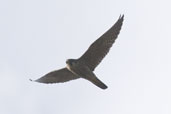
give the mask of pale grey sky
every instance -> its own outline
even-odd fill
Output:
[[[0,0],[0,77],[0,113],[3,114],[170,114],[171,112],[171,64],[171,42],[170,27],[171,13],[170,0],[100,0],[13,0]],[[89,46],[93,42],[114,24],[118,18],[120,14],[124,14],[125,18],[122,29],[118,38],[109,53],[100,65],[95,70],[96,75],[108,86],[108,90],[102,90],[85,80],[81,79],[61,84],[55,84],[49,85],[30,82],[28,78],[36,79],[53,70],[64,67],[66,59],[71,58],[77,58],[81,56]]]

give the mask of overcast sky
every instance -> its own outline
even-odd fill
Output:
[[[170,0],[94,0],[1,0],[0,3],[0,87],[0,113],[3,114],[170,114],[171,112],[171,58],[171,27],[171,13]],[[109,88],[103,91],[86,80],[80,79],[60,84],[53,84],[48,85],[28,81],[31,79],[36,79],[53,70],[65,67],[65,61],[69,58],[78,58],[84,53],[91,43],[99,37],[115,23],[120,14],[124,14],[125,18],[122,29],[119,36],[109,53],[95,71],[96,74]]]

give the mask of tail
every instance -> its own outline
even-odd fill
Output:
[[[92,80],[88,80],[90,81],[94,84],[102,89],[107,89],[108,87],[101,81],[96,77]]]

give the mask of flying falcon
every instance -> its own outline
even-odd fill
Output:
[[[78,59],[68,59],[66,62],[66,67],[58,70],[53,71],[34,81],[44,83],[58,83],[76,79],[81,78],[85,79],[91,82],[102,89],[106,89],[107,87],[103,82],[99,80],[93,72],[97,66],[99,64],[109,51],[115,41],[115,40],[120,32],[122,24],[124,19],[124,15],[120,16],[116,23],[106,32],[93,43],[90,46],[86,52]]]

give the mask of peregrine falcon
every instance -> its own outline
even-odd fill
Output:
[[[66,67],[58,70],[53,71],[48,73],[42,77],[34,81],[42,83],[58,83],[76,79],[81,78],[85,79],[91,82],[102,89],[106,89],[107,87],[103,82],[99,80],[93,72],[97,66],[99,64],[109,51],[115,41],[115,40],[120,32],[122,24],[124,19],[124,15],[120,16],[116,23],[107,31],[93,43],[92,43],[88,49],[80,58],[76,59],[70,59],[66,60]]]

